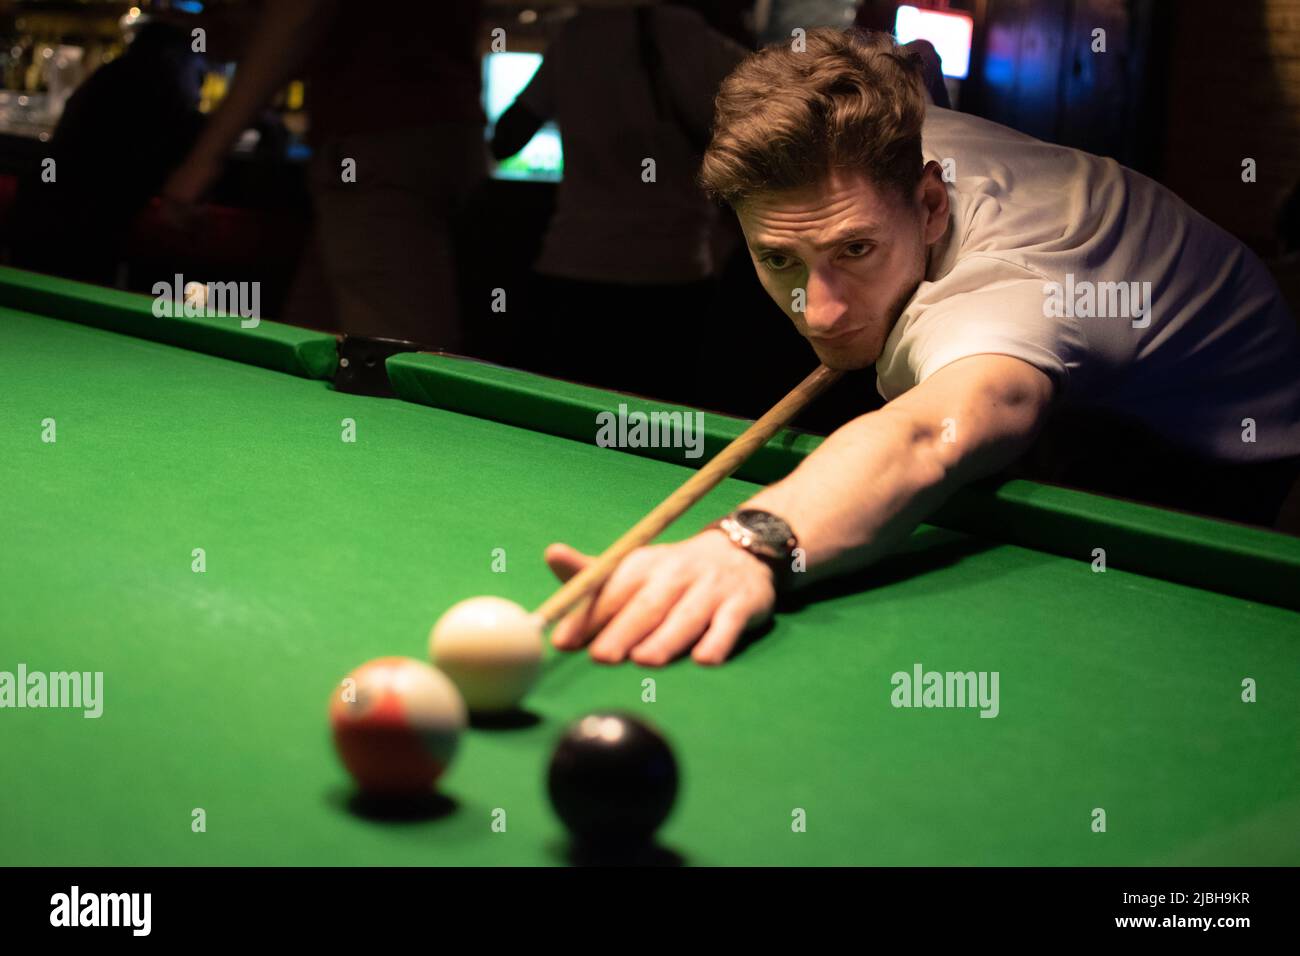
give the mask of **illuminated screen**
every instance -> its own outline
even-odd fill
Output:
[[[527,85],[543,61],[541,54],[531,53],[504,52],[487,54],[483,61],[483,89],[484,109],[487,116],[487,134],[490,139],[498,119]],[[559,130],[553,122],[547,122],[521,151],[496,165],[493,174],[497,179],[558,181],[562,178],[563,158]]]
[[[963,80],[968,76],[973,27],[973,20],[967,15],[950,11],[923,10],[908,4],[898,7],[895,25],[895,34],[898,42],[904,44],[921,38],[933,44],[941,59],[944,76]]]

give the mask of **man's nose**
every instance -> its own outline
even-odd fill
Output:
[[[804,319],[809,333],[813,335],[823,335],[843,331],[839,327],[847,310],[847,301],[834,279],[818,270],[810,272],[805,288],[805,306]]]

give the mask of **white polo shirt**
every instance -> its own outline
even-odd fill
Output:
[[[1157,183],[1108,159],[1044,142],[980,118],[931,106],[923,127],[923,153],[926,160],[952,160],[955,179],[948,187],[952,212],[950,236],[932,251],[926,276],[890,334],[876,367],[881,395],[891,400],[956,359],[989,352],[1017,357],[1051,375],[1066,403],[1128,416],[1180,447],[1227,462],[1262,462],[1300,454],[1300,332],[1266,267],[1242,244]]]

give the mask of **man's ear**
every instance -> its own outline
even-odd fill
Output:
[[[925,218],[923,224],[924,241],[928,247],[942,238],[948,226],[949,212],[949,204],[948,193],[941,165],[933,160],[925,164],[917,189]]]

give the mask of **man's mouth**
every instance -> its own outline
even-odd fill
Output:
[[[833,345],[836,344],[841,344],[849,338],[857,334],[863,330],[859,328],[854,328],[826,335],[812,335],[808,337],[816,343]]]

